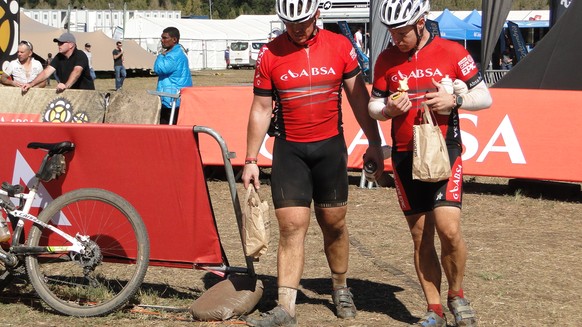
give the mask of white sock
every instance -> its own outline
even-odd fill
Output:
[[[284,307],[293,318],[295,315],[295,307],[296,303],[297,289],[293,288],[285,287],[278,287],[278,304]]]

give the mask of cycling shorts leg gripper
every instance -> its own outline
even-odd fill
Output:
[[[395,152],[392,157],[394,172],[395,183],[398,199],[401,209],[405,216],[431,211],[436,207],[441,206],[450,206],[462,208],[462,185],[463,181],[462,174],[461,147],[451,145],[448,149],[452,170],[452,176],[447,180],[436,182],[424,182],[412,179],[412,152]]]

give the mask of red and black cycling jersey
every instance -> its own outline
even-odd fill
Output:
[[[469,90],[482,81],[482,76],[470,54],[458,43],[441,38],[437,36],[430,39],[426,45],[416,54],[411,56],[407,53],[403,53],[395,45],[382,52],[377,59],[374,70],[374,79],[372,95],[381,98],[385,98],[398,90],[400,80],[408,77],[409,94],[412,104],[412,109],[405,114],[400,115],[392,119],[392,133],[393,145],[397,151],[413,151],[413,145],[412,126],[420,120],[419,110],[422,102],[426,100],[424,96],[429,92],[435,92],[436,88],[432,82],[433,78],[437,83],[447,75],[453,80],[459,79],[466,83]],[[448,144],[461,144],[458,113],[456,109],[449,115],[436,114],[437,121]]]
[[[303,46],[295,44],[286,32],[263,47],[258,55],[256,72],[254,79],[254,95],[272,97],[274,102],[273,114],[269,135],[295,142],[317,142],[337,135],[342,132],[341,97],[343,81],[357,75],[360,71],[357,60],[356,53],[348,39],[342,35],[319,29],[316,35]]]

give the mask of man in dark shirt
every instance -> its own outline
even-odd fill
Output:
[[[124,53],[121,42],[117,40],[116,44],[116,48],[112,52],[113,59],[114,63],[115,77],[115,89],[116,91],[121,89],[123,85],[124,81],[126,77],[126,70],[124,66]]]
[[[25,92],[32,87],[49,78],[54,72],[59,78],[59,82],[56,87],[56,92],[62,92],[68,89],[77,89],[94,90],[95,88],[90,72],[88,59],[84,52],[77,49],[75,37],[70,33],[63,33],[60,37],[53,40],[58,46],[59,53],[53,59],[50,63],[31,83],[24,84],[21,88]]]

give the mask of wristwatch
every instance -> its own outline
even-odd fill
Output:
[[[455,98],[455,105],[454,107],[455,109],[459,109],[463,104],[463,100],[462,96],[458,95],[456,95]]]

